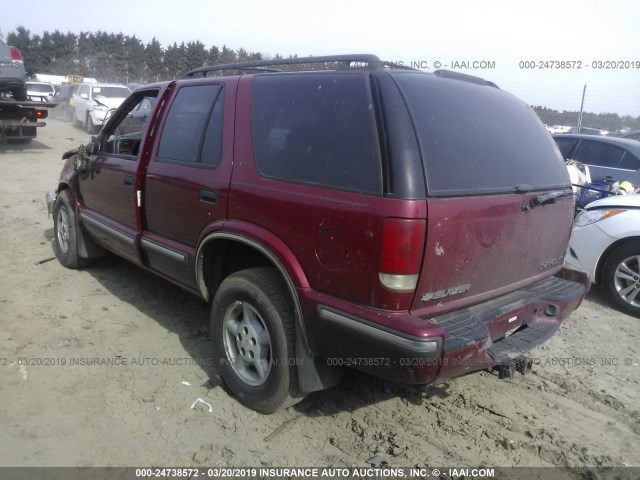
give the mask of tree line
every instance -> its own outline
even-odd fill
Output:
[[[255,60],[262,60],[262,55],[258,52],[249,52],[242,48],[234,50],[224,45],[220,48],[214,45],[208,47],[198,40],[178,43],[164,47],[155,37],[146,44],[139,38],[120,33],[96,32],[64,33],[57,30],[52,32],[46,31],[41,35],[32,33],[22,25],[14,31],[7,34],[5,39],[6,43],[19,49],[22,53],[26,71],[29,76],[39,73],[57,75],[80,75],[106,82],[131,83],[144,83],[175,79],[196,68],[206,65],[213,65]]]
[[[43,73],[57,75],[81,75],[105,82],[124,83],[145,83],[175,79],[196,68],[206,65],[215,65],[264,59],[260,52],[249,52],[243,48],[234,50],[224,45],[220,48],[214,45],[208,47],[199,40],[177,43],[164,47],[155,37],[146,44],[135,36],[99,31],[95,32],[65,33],[58,30],[45,31],[41,34],[33,34],[23,26],[19,26],[16,30],[7,34],[5,39],[7,44],[17,47],[22,53],[27,74]],[[614,113],[597,114],[585,112],[582,119],[582,126],[616,131],[625,128],[640,130],[640,117],[620,116]],[[533,106],[536,112],[543,122],[549,125],[577,125],[579,112],[562,112],[541,106]],[[292,70],[308,68],[313,65],[298,65],[287,68]]]
[[[589,112],[583,112],[581,126],[589,128],[595,128],[612,132],[618,132],[624,129],[635,130],[640,130],[640,117],[624,116],[620,116],[615,113],[602,113],[598,114]],[[573,126],[577,126],[580,115],[579,111],[560,111],[541,106],[532,106],[534,110],[543,122],[547,125],[551,126],[556,125]]]

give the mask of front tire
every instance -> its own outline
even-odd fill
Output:
[[[302,399],[298,391],[298,377],[295,353],[295,322],[286,287],[282,279],[274,268],[252,268],[232,274],[222,282],[213,301],[211,313],[211,331],[215,357],[218,361],[220,373],[227,386],[240,402],[252,409],[262,413],[271,413],[289,406]]]
[[[77,227],[75,211],[71,197],[68,190],[63,190],[58,195],[55,202],[53,214],[54,222],[54,234],[53,249],[56,257],[61,264],[66,267],[72,269],[78,269],[89,265],[89,260],[79,256],[77,242]]]
[[[95,133],[96,129],[93,123],[91,116],[88,114],[87,113],[86,122],[86,129],[87,133],[91,135]]]
[[[77,109],[74,108],[73,118],[74,120],[74,125],[78,128],[82,128],[83,126],[82,122],[78,117],[78,113]]]
[[[617,248],[609,254],[605,262],[603,270],[603,280],[604,286],[609,297],[613,304],[626,313],[640,318],[640,244],[636,243],[628,243]]]

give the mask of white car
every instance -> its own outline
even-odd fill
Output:
[[[28,99],[35,101],[40,101],[47,102],[52,101],[55,93],[55,87],[50,83],[42,82],[26,81],[26,92]]]
[[[587,271],[590,275],[593,283],[603,287],[613,304],[626,313],[640,317],[640,194],[618,195],[598,200],[588,204],[585,209],[576,216],[569,245],[565,259],[567,263]]]
[[[109,109],[116,108],[130,95],[131,90],[125,86],[114,84],[102,84],[82,83],[73,97],[75,121],[76,125],[80,127],[85,127],[88,133],[93,134],[100,130],[104,121],[105,115]]]

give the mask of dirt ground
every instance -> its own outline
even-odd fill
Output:
[[[87,134],[62,121],[50,120],[30,146],[0,145],[0,405],[0,466],[366,466],[383,458],[392,466],[640,466],[640,350],[638,320],[609,308],[602,294],[593,289],[584,304],[546,345],[532,352],[538,363],[531,374],[504,381],[487,372],[477,373],[424,389],[393,385],[350,370],[339,387],[312,395],[291,409],[265,417],[241,406],[223,389],[208,363],[208,305],[168,283],[113,256],[84,271],[67,270],[52,258],[52,220],[46,216],[45,192],[55,186],[62,165],[61,152],[88,140]],[[191,407],[198,397],[212,406],[199,403]]]

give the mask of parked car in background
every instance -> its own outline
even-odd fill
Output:
[[[608,131],[595,128],[585,127],[577,128],[579,127],[572,127],[566,132],[553,132],[556,133],[581,134],[588,135],[605,136],[609,134]]]
[[[580,213],[576,216],[570,242],[565,259],[567,263],[587,271],[593,283],[602,286],[613,304],[626,313],[640,317],[640,194],[614,196],[592,202]]]
[[[573,159],[589,167],[592,182],[602,182],[606,176],[612,177],[614,181],[628,181],[637,186],[640,185],[640,142],[616,137],[569,134],[558,134],[553,137],[564,159]]]
[[[17,48],[7,45],[4,41],[0,40],[0,93],[11,93],[14,99],[22,101],[27,100],[27,95],[25,86],[26,82],[26,73],[21,53]]]
[[[620,138],[630,139],[633,140],[640,141],[640,130],[636,131],[634,131],[626,133],[622,135],[620,135]]]
[[[63,85],[57,87],[52,101],[58,105],[52,110],[52,116],[56,118],[60,118],[70,122],[74,120],[75,111],[74,110],[73,96],[77,91],[79,87],[78,85]]]
[[[106,112],[110,109],[119,107],[126,98],[131,94],[131,90],[126,86],[115,84],[104,84],[82,83],[73,97],[74,107],[74,119],[77,126],[86,128],[86,131],[91,134],[96,133],[102,126]]]
[[[27,98],[32,101],[52,101],[55,94],[55,90],[54,86],[50,83],[43,82],[27,81],[26,84]]]
[[[549,133],[553,134],[557,134],[568,133],[571,128],[570,126],[554,125],[553,126],[545,125],[545,127]]]

